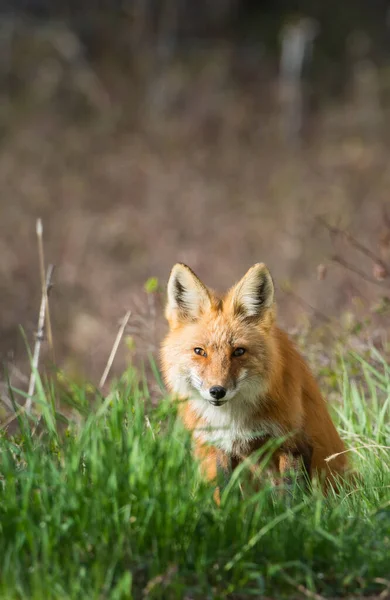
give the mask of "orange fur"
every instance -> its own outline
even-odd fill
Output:
[[[227,470],[229,464],[238,464],[270,439],[287,435],[287,439],[273,456],[272,468],[281,474],[293,464],[291,458],[302,458],[310,477],[318,476],[325,479],[325,485],[335,485],[336,476],[345,473],[348,467],[344,445],[331,419],[327,406],[307,365],[285,332],[275,325],[274,293],[272,279],[265,265],[258,264],[251,268],[241,281],[223,296],[218,296],[204,285],[188,267],[178,264],[173,268],[168,285],[168,299],[166,314],[170,327],[161,349],[162,370],[167,387],[187,402],[181,403],[179,411],[186,427],[194,434],[195,455],[200,459],[205,476],[211,480],[216,480],[218,465]],[[222,406],[212,406],[213,399],[210,395],[212,386],[222,386],[227,393]],[[240,357],[232,354],[237,347],[246,350]],[[202,349],[203,355],[194,353],[195,348]],[[338,455],[328,462],[327,458],[334,454]]]

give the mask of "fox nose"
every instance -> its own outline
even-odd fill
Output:
[[[220,386],[212,386],[209,390],[210,395],[215,399],[218,400],[223,399],[226,394],[226,390],[224,387]]]

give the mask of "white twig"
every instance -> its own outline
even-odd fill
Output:
[[[39,218],[36,223],[36,231],[38,243],[39,262],[41,282],[42,290],[42,294],[45,298],[45,306],[44,313],[46,324],[47,337],[50,349],[52,356],[53,363],[55,363],[55,358],[51,324],[50,313],[47,290],[47,282],[45,282],[45,265],[43,243],[43,229],[42,220]]]
[[[104,371],[99,384],[99,388],[103,388],[110,370],[116,354],[127,324],[131,315],[131,311],[128,311],[125,316],[119,329],[113,346],[108,360]]]
[[[54,265],[49,265],[47,271],[45,285],[42,291],[42,296],[39,314],[37,331],[32,362],[32,369],[29,383],[28,396],[25,405],[25,409],[28,414],[31,410],[32,398],[35,390],[36,372],[38,370],[41,344],[44,339],[44,333],[45,317],[47,306],[47,300],[51,285],[51,281],[54,269]]]

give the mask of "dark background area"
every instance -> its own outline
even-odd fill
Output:
[[[329,322],[335,330],[361,331],[367,325],[367,338],[386,348],[388,276],[390,238],[389,171],[390,28],[389,3],[382,0],[337,2],[243,1],[236,0],[147,2],[143,1],[35,2],[0,2],[0,354],[18,385],[24,386],[29,372],[20,324],[33,344],[40,301],[40,284],[35,226],[37,217],[43,219],[46,262],[56,264],[55,281],[50,303],[56,356],[60,368],[99,380],[121,318],[129,308],[133,312],[126,332],[127,350],[119,353],[113,370],[118,372],[129,358],[156,351],[164,326],[162,318],[162,293],[145,290],[145,281],[156,276],[163,291],[172,264],[180,260],[188,263],[207,284],[225,290],[255,262],[267,262],[277,281],[280,321],[291,330],[312,329]],[[302,72],[291,79],[283,72],[281,57],[286,32],[303,24],[315,32]]]

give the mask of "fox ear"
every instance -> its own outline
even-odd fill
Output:
[[[263,316],[267,310],[272,307],[274,299],[274,287],[271,275],[267,267],[263,263],[259,263],[251,267],[245,275],[232,290],[232,302],[234,312],[239,316],[251,318],[259,318]]]
[[[208,290],[188,266],[178,263],[172,269],[168,283],[168,300],[166,308],[166,317],[171,324],[183,322],[194,321],[206,310],[211,306],[210,296]]]

